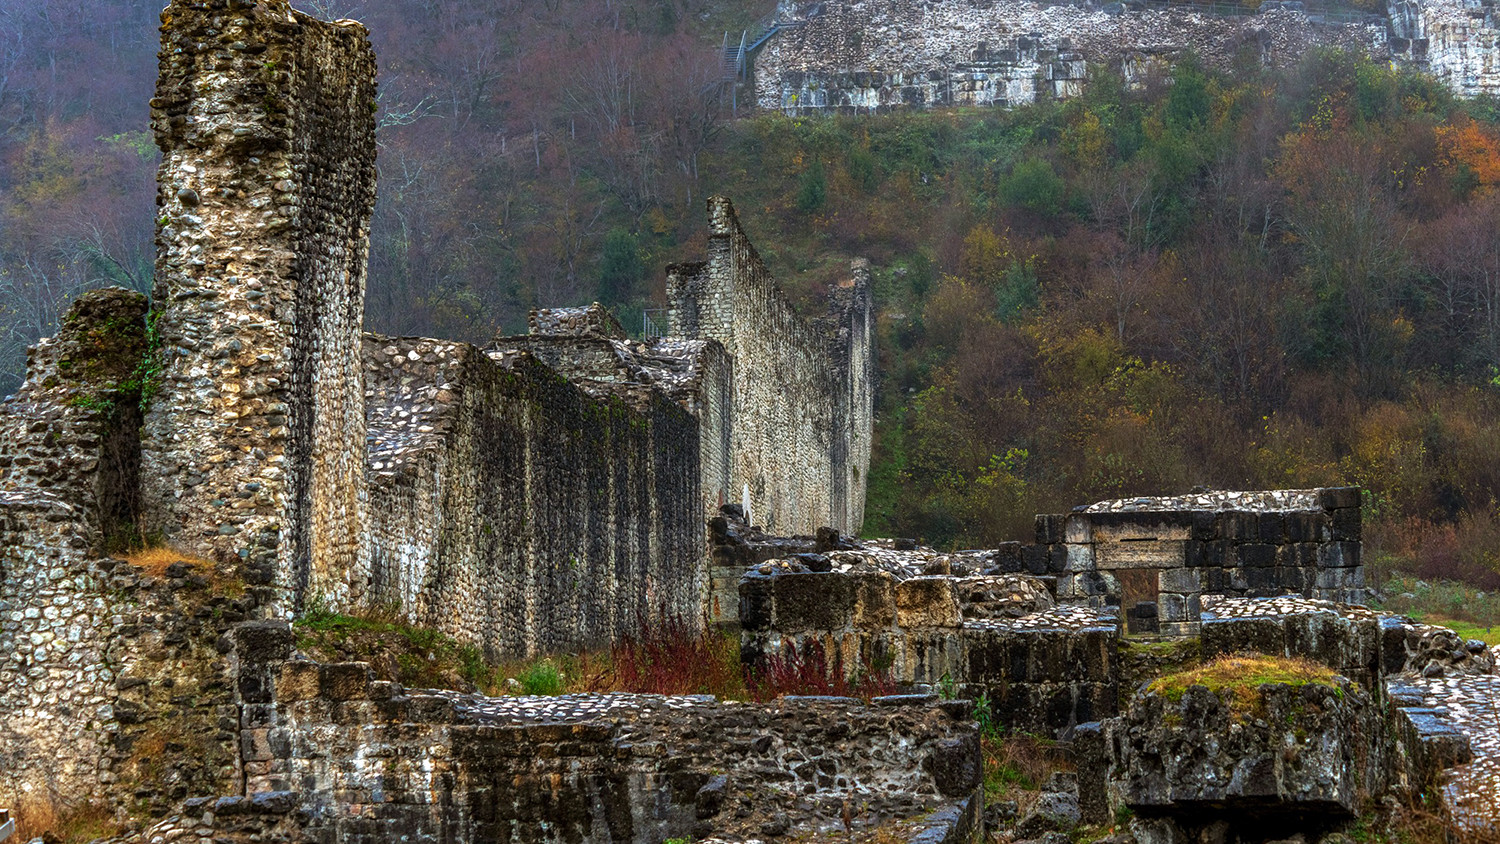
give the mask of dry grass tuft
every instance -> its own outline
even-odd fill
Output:
[[[16,826],[12,841],[26,842],[39,837],[47,844],[78,844],[118,834],[120,829],[111,812],[103,803],[88,801],[70,804],[54,796],[43,798],[33,798],[18,805],[14,813]]]
[[[176,551],[168,547],[154,546],[133,551],[120,557],[129,564],[141,568],[144,573],[156,577],[163,577],[168,566],[177,562],[183,562],[198,570],[199,575],[212,576],[216,570],[215,564],[202,558]]]

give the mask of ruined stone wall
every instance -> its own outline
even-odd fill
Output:
[[[1069,514],[1037,517],[1037,545],[1029,555],[1033,566],[1057,577],[1059,599],[1121,606],[1129,632],[1186,635],[1196,631],[1204,594],[1267,598],[1285,594],[1363,604],[1366,592],[1362,565],[1360,491],[1354,487],[1245,493],[1217,492],[1171,498],[1148,498],[1099,503]]]
[[[1217,14],[1184,6],[1173,8],[1097,3],[1068,4],[1018,0],[938,0],[788,2],[778,7],[778,20],[791,23],[763,47],[755,62],[757,101],[762,108],[800,113],[834,109],[860,111],[947,105],[1018,105],[1038,100],[1076,96],[1083,89],[1089,63],[1110,67],[1131,82],[1190,51],[1209,67],[1226,70],[1243,60],[1270,66],[1289,66],[1315,46],[1345,47],[1382,59],[1391,54],[1384,15],[1308,15],[1291,4],[1263,3],[1258,14]],[[1463,76],[1487,78],[1493,63],[1493,37],[1472,32],[1453,14],[1434,15],[1426,10],[1441,6],[1460,9],[1460,2],[1426,3],[1412,1],[1425,12],[1415,14],[1439,41],[1445,37],[1471,45],[1467,54],[1455,50],[1433,65]],[[1410,52],[1412,35],[1396,45]]]
[[[1117,714],[1120,688],[1117,623],[1111,614],[1080,607],[1056,607],[1037,580],[1014,576],[914,576],[900,579],[883,570],[777,573],[773,563],[770,576],[753,569],[740,583],[741,656],[750,663],[794,649],[803,655],[814,644],[849,672],[886,668],[902,686],[933,690],[948,681],[971,698],[984,694],[999,722],[1011,729],[1051,736],[1064,735],[1077,725]]]
[[[849,295],[834,301],[850,310],[829,318],[846,332],[834,355],[827,324],[814,325],[796,313],[739,225],[732,204],[722,196],[709,199],[709,261],[701,264],[680,264],[668,269],[671,334],[676,337],[718,340],[733,359],[733,400],[729,500],[748,504],[750,520],[780,533],[810,533],[822,525],[856,533],[862,514],[872,412],[867,415],[873,359],[867,272],[856,270]]]
[[[119,541],[134,530],[138,513],[140,400],[147,364],[146,297],[116,287],[84,294],[64,314],[57,337],[44,338],[29,350],[26,380],[15,394],[0,401],[0,490],[18,491],[45,490],[72,508],[88,532],[90,548],[99,548],[107,540]]]
[[[90,552],[90,529],[69,506],[46,493],[0,492],[0,803],[24,810],[96,800],[146,816],[157,816],[191,794],[238,788],[237,715],[225,663],[217,648],[220,633],[254,613],[264,596],[247,591],[207,570],[180,563],[152,573]]]
[[[667,839],[812,834],[842,816],[861,831],[891,818],[920,819],[944,809],[953,844],[972,840],[976,834],[980,769],[977,737],[967,703],[893,698],[868,706],[849,699],[785,698],[769,704],[720,703],[711,697],[633,695],[487,698],[453,693],[409,691],[392,683],[373,681],[365,663],[323,664],[294,658],[292,631],[279,623],[244,625],[233,634],[232,658],[241,696],[241,744],[248,795],[296,789],[300,794],[277,797],[305,811],[307,838],[359,842],[396,840],[634,842],[654,844]]]
[[[374,185],[375,62],[365,29],[354,22],[323,23],[290,9],[285,0],[175,0],[163,13],[161,67],[151,120],[163,158],[159,175],[155,322],[163,344],[161,389],[146,418],[144,455],[148,523],[176,547],[223,562],[242,562],[255,578],[275,582],[294,603],[315,595],[337,607],[360,600],[359,538],[364,532],[365,429],[359,339]]]
[[[412,621],[481,645],[494,656],[518,657],[594,645],[637,632],[642,621],[673,615],[694,626],[702,620],[704,531],[698,480],[698,426],[688,412],[654,389],[624,384],[625,395],[591,396],[527,354],[497,351],[491,356],[465,343],[365,336],[371,444],[370,526],[364,552],[371,564],[370,600],[397,604]]]
[[[1493,4],[1463,0],[1396,0],[1389,3],[1392,54],[1398,62],[1431,74],[1459,95],[1465,97],[1492,96],[1500,92],[1500,21]]]

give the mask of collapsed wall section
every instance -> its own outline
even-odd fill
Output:
[[[873,351],[867,266],[857,264],[845,295],[834,297],[834,312],[821,326],[798,316],[741,228],[731,202],[722,196],[710,198],[708,262],[676,265],[667,270],[672,336],[720,342],[733,362],[728,500],[748,506],[747,518],[776,532],[810,534],[822,525],[857,533],[862,520],[873,408]],[[842,333],[830,339],[829,324]]]
[[[1201,9],[1189,4],[1166,8],[1127,3],[1061,3],[1027,0],[978,3],[967,0],[883,0],[876,2],[833,0],[826,2],[781,2],[776,16],[784,25],[756,58],[756,95],[760,107],[795,114],[828,110],[865,111],[932,106],[1012,106],[1079,95],[1091,64],[1107,66],[1133,83],[1192,52],[1204,65],[1226,71],[1245,61],[1267,66],[1286,67],[1316,47],[1340,47],[1382,59],[1391,54],[1385,15],[1308,13],[1297,3],[1265,2],[1256,9]],[[1454,16],[1426,15],[1434,32],[1466,33]],[[1480,76],[1480,62],[1455,56],[1449,64]],[[1493,53],[1493,42],[1477,38],[1470,49],[1476,55]],[[1411,3],[1414,7],[1445,6],[1461,11],[1460,3]],[[1396,46],[1413,50],[1410,35]]]
[[[371,526],[364,543],[371,570],[371,602],[396,604],[411,621],[481,645],[492,655],[509,658],[590,646],[638,633],[641,625],[672,616],[695,628],[702,616],[704,530],[698,481],[698,428],[692,415],[654,389],[626,384],[623,395],[591,396],[530,356],[516,351],[487,354],[474,346],[435,340],[365,336],[369,398]]]
[[[305,812],[296,840],[568,841],[583,844],[653,844],[673,838],[807,837],[841,822],[853,832],[908,831],[912,839],[963,844],[978,839],[982,764],[969,702],[887,697],[866,705],[849,698],[784,697],[768,704],[721,702],[710,696],[590,695],[497,698],[414,690],[374,679],[364,663],[323,664],[295,658],[293,632],[280,622],[243,625],[231,634],[230,655],[241,705],[241,745],[247,797],[218,801],[214,814],[238,815],[268,801]]]
[[[161,67],[151,120],[163,158],[158,179],[158,252],[154,298],[162,347],[161,389],[145,420],[144,469],[151,479],[144,504],[150,527],[177,548],[222,562],[242,563],[251,577],[278,585],[295,605],[314,595],[336,607],[359,601],[368,575],[359,567],[359,538],[364,532],[364,406],[359,342],[368,248],[368,227],[375,194],[375,60],[365,29],[354,22],[323,23],[291,9],[284,0],[175,0],[163,13]]]

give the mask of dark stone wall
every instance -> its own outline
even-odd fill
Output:
[[[698,483],[699,433],[693,416],[657,391],[641,387],[627,396],[592,397],[526,354],[500,355],[499,362],[469,344],[367,336],[371,443],[370,530],[366,540],[373,601],[396,603],[411,620],[481,645],[494,656],[517,657],[605,643],[638,631],[641,623],[671,615],[695,626],[702,621],[704,527]]]
[[[769,704],[721,703],[709,697],[591,696],[579,699],[497,698],[415,692],[372,679],[363,663],[321,664],[294,658],[292,630],[273,622],[246,625],[233,632],[230,654],[241,704],[241,749],[248,793],[273,806],[233,804],[233,814],[303,811],[300,833],[311,839],[385,843],[391,840],[629,842],[644,844],[712,834],[763,837],[761,830],[779,822],[780,835],[843,816],[865,828],[874,820],[938,815],[954,844],[974,840],[978,830],[979,745],[967,702],[885,698],[871,705],[835,698],[785,698]]]
[[[375,193],[375,61],[366,33],[356,22],[318,22],[278,0],[176,0],[163,13],[161,66],[151,120],[163,158],[159,174],[155,300],[163,368],[160,393],[146,417],[144,458],[149,523],[177,547],[220,562],[244,564],[257,579],[275,582],[295,605],[313,594],[335,607],[359,602],[359,536],[363,533],[364,407],[359,341],[371,214]]]

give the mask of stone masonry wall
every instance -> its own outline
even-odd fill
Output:
[[[750,520],[780,533],[811,533],[822,525],[853,533],[861,527],[871,414],[867,412],[873,356],[867,273],[855,271],[851,294],[833,301],[850,309],[845,317],[834,316],[833,324],[847,329],[840,351],[831,355],[827,327],[812,324],[797,315],[740,227],[731,202],[723,197],[710,197],[708,262],[668,268],[671,334],[676,337],[719,340],[733,359],[733,401],[729,501],[748,504]]]
[[[133,531],[138,514],[142,375],[147,352],[145,296],[118,287],[86,293],[64,314],[57,337],[43,339],[29,351],[27,377],[17,393],[0,402],[0,490],[24,491],[45,490],[72,508],[86,530],[93,549]]]
[[[885,0],[786,1],[779,5],[777,19],[791,24],[764,46],[754,63],[759,107],[799,114],[830,109],[861,111],[901,107],[1013,105],[1078,96],[1093,63],[1123,74],[1129,82],[1190,51],[1209,67],[1227,69],[1244,60],[1271,66],[1288,66],[1317,45],[1355,49],[1381,60],[1391,54],[1385,16],[1349,14],[1335,19],[1303,12],[1294,4],[1263,3],[1258,14],[1223,15],[1183,6],[1147,8],[1121,3],[1054,3],[1035,0]],[[1432,13],[1434,7],[1461,9],[1461,2],[1426,3],[1412,0],[1412,19],[1424,22],[1437,38],[1467,40],[1470,54],[1433,64],[1495,84],[1500,78],[1476,56],[1494,56],[1492,28],[1478,34],[1462,15]],[[1411,52],[1414,35],[1405,35],[1395,46]]]
[[[949,681],[969,696],[985,695],[996,718],[1008,728],[1051,736],[1066,734],[1077,725],[1116,714],[1119,699],[1118,632],[1114,615],[1083,607],[1055,607],[1039,580],[1014,575],[958,577],[942,575],[899,577],[861,565],[849,571],[779,573],[776,562],[750,571],[740,583],[741,658],[750,664],[794,649],[805,656],[814,644],[848,671],[888,669],[897,684],[929,690]],[[835,560],[856,551],[829,554]]]
[[[626,396],[592,397],[525,353],[482,351],[465,343],[365,336],[371,443],[370,527],[364,551],[371,564],[370,600],[397,604],[412,621],[482,645],[490,654],[509,658],[595,645],[635,633],[645,621],[673,615],[694,626],[702,620],[704,529],[698,481],[698,429],[689,413],[654,389],[640,387]]]
[[[1100,503],[1066,514],[1037,517],[1037,546],[1030,550],[1030,566],[1058,576],[1058,599],[1121,606],[1129,632],[1186,635],[1196,631],[1204,594],[1267,598],[1289,593],[1356,604],[1365,602],[1365,584],[1361,558],[1361,500],[1356,487],[1243,493],[1215,492],[1172,498],[1144,498]]]
[[[785,698],[769,704],[719,702],[708,696],[580,695],[560,698],[492,697],[414,690],[375,680],[364,663],[322,664],[295,658],[292,631],[279,622],[244,625],[233,634],[232,662],[241,704],[241,748],[248,795],[289,802],[305,812],[304,839],[379,843],[394,840],[625,842],[656,844],[669,838],[797,836],[815,834],[841,817],[861,831],[893,818],[916,818],[954,808],[952,844],[974,840],[981,764],[968,703],[890,698],[869,706],[850,699]]]
[[[155,322],[163,344],[161,389],[146,418],[144,454],[148,524],[176,547],[219,561],[242,563],[256,579],[275,582],[294,603],[315,594],[336,607],[359,601],[359,538],[365,531],[363,500],[365,434],[359,339],[374,185],[375,62],[365,29],[355,22],[322,23],[290,9],[285,0],[176,0],[163,12],[161,68],[151,119],[163,157],[159,176]]]

